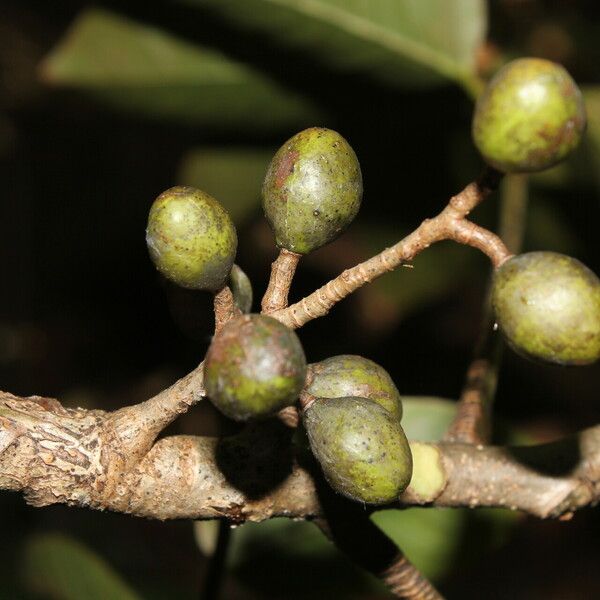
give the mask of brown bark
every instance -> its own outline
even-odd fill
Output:
[[[275,426],[238,440],[225,452],[221,443],[214,439],[180,436],[161,439],[148,450],[156,430],[153,419],[139,418],[140,413],[155,410],[157,400],[111,413],[63,408],[57,401],[40,397],[20,398],[3,392],[0,396],[0,489],[21,491],[29,503],[36,506],[58,503],[123,512],[155,519],[224,517],[239,522],[247,520],[258,521],[277,516],[308,518],[319,516],[322,512],[312,475],[292,457],[284,425],[277,421]],[[481,506],[512,508],[540,517],[559,517],[600,500],[600,425],[565,440],[540,446],[516,448],[443,443],[438,445],[448,480],[444,488],[430,504],[434,506],[472,507]],[[190,401],[189,378],[175,384],[181,402]],[[400,506],[419,504],[418,498],[400,497]]]
[[[381,578],[389,587],[393,594],[400,598],[408,600],[443,600],[442,596],[434,587],[408,559],[405,555],[399,553],[389,567],[379,574]]]
[[[296,269],[302,255],[283,249],[281,249],[277,258],[272,264],[270,278],[268,286],[262,301],[262,313],[269,313],[286,308],[288,304],[288,298],[289,292]]]
[[[235,316],[241,314],[240,310],[236,307],[232,291],[228,286],[225,286],[215,294],[214,299],[215,329],[215,334],[219,332],[225,324]]]

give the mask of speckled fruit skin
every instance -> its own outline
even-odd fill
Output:
[[[295,332],[271,317],[255,314],[249,314],[230,321],[214,338],[206,355],[204,368],[205,384],[208,397],[221,412],[234,420],[243,421],[272,414],[295,402],[304,384],[306,376],[306,359],[300,342]]]
[[[332,241],[352,222],[359,209],[362,196],[362,177],[358,160],[352,148],[342,136],[333,130],[322,128],[309,128],[290,138],[277,152],[269,165],[262,189],[263,207],[267,219],[273,229],[278,246],[300,254],[306,254]]]
[[[580,365],[593,363],[600,358],[600,281],[594,273],[575,258],[552,252],[532,252],[513,257],[504,263],[495,273],[492,292],[492,300],[498,325],[509,344],[519,354],[541,361],[565,365]]]
[[[332,357],[310,366],[313,378],[306,391],[319,398],[330,398],[354,396],[370,399],[383,407],[395,418],[399,421],[402,417],[402,404],[399,392],[391,378],[385,369],[369,359],[355,355],[341,355]]]
[[[549,168],[563,159],[578,145],[586,125],[585,107],[578,87],[563,67],[550,61],[534,58],[526,58],[513,61],[504,66],[490,82],[478,101],[475,110],[472,129],[474,142],[486,161],[494,167],[505,172],[532,172]]]
[[[146,235],[146,241],[152,261],[158,270],[167,278],[182,287],[215,291],[224,285],[228,277],[234,261],[237,248],[237,235],[234,225],[225,209],[211,196],[197,189],[190,187],[177,186],[164,191],[153,203],[149,213]]]
[[[317,399],[304,411],[303,420],[310,442],[311,449],[321,466],[326,479],[336,491],[353,500],[370,504],[385,504],[397,500],[399,495],[409,484],[412,474],[412,457],[407,439],[399,422],[384,408],[371,400],[355,397]]]

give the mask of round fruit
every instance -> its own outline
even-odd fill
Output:
[[[586,124],[586,114],[580,90],[564,68],[550,61],[536,58],[525,58],[513,61],[504,66],[490,82],[478,101],[475,110],[472,129],[475,144],[487,162],[497,169],[507,172],[529,172],[542,170],[551,167],[563,159],[578,145]]]
[[[204,368],[205,386],[208,397],[221,412],[232,419],[242,421],[252,418],[270,415],[295,402],[304,384],[306,375],[306,360],[301,344],[295,332],[271,317],[251,313],[232,320],[214,337],[206,356]]]
[[[380,405],[368,399],[357,397],[318,398],[304,410],[303,420],[309,439],[312,452],[319,462],[327,480],[336,491],[356,501],[373,504],[383,504],[393,502],[408,485],[412,475],[412,457],[408,442],[399,421]]]
[[[568,365],[579,365],[592,363],[600,358],[600,281],[594,273],[575,258],[552,252],[532,252],[513,257],[504,263],[495,273],[492,294],[492,300],[498,324],[511,347],[520,354],[547,362]]]
[[[391,378],[385,369],[369,359],[354,355],[338,355],[310,366],[313,378],[307,392],[319,398],[330,398],[354,396],[370,399],[383,407],[395,418],[399,421],[402,416],[402,406],[400,394]]]
[[[233,264],[237,247],[237,237],[235,228],[228,214],[218,201],[200,190],[190,187],[177,186],[164,191],[154,202],[150,210],[146,232],[146,241],[152,261],[158,270],[167,278],[184,288],[201,289],[215,291],[221,288],[226,282]]]
[[[262,189],[264,212],[274,232],[277,246],[301,254],[306,254],[332,241],[351,223],[359,210],[362,194],[362,177],[357,157],[348,142],[337,132],[324,128],[311,128],[298,133],[286,142],[276,153],[269,166]]]

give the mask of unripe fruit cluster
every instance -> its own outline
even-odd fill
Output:
[[[205,386],[209,399],[226,416],[239,421],[268,417],[295,403],[304,389],[303,421],[312,451],[330,485],[344,496],[364,503],[383,504],[395,501],[409,483],[412,475],[412,455],[401,424],[402,406],[400,395],[388,373],[370,360],[354,355],[336,356],[307,367],[304,352],[296,333],[272,317],[247,313],[228,322],[213,339],[204,363]],[[496,270],[493,285],[493,304],[499,326],[511,347],[529,358],[560,364],[588,364],[600,359],[600,280],[577,260],[551,252],[535,252],[510,258]],[[585,126],[585,113],[579,91],[563,67],[537,58],[513,61],[497,74],[477,103],[473,124],[474,141],[487,163],[505,172],[526,172],[547,168],[565,157],[577,144]],[[303,255],[333,241],[351,222],[359,210],[362,194],[362,177],[357,157],[347,141],[333,130],[314,127],[294,135],[278,151],[269,165],[262,189],[264,211],[280,248]],[[228,214],[213,197],[190,187],[174,187],[160,195],[150,209],[146,240],[155,267],[166,277],[182,287],[218,291],[229,281],[239,313],[250,312],[253,290],[245,274],[233,264],[237,246],[236,230]]]
[[[320,396],[305,408],[303,420],[309,438],[311,449],[321,466],[326,479],[336,491],[351,499],[364,503],[383,504],[395,501],[408,485],[412,475],[412,457],[409,445],[400,423],[402,408],[400,396],[396,387],[386,371],[374,362],[358,356],[344,355],[331,358],[311,366],[313,378],[307,389],[310,393]]]

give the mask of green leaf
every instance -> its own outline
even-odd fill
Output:
[[[136,600],[140,598],[112,569],[105,561],[88,548],[76,540],[61,534],[43,534],[30,539],[25,548],[22,564],[24,579],[28,588],[38,594],[57,600],[128,600]]]
[[[420,396],[402,396],[403,411],[402,426],[409,440],[428,442],[434,442],[441,439],[452,420],[456,411],[456,401],[436,397]]]
[[[262,182],[274,151],[257,148],[215,147],[195,148],[186,154],[180,165],[177,179],[180,184],[192,186],[203,190],[215,197],[225,208],[238,226],[259,207]]]
[[[371,518],[403,551],[427,578],[437,580],[450,570],[452,564],[460,550],[460,546],[466,523],[466,512],[449,509],[412,508],[402,511],[393,509],[374,513]]]
[[[318,118],[317,111],[307,100],[286,90],[263,74],[247,65],[232,60],[220,52],[181,40],[159,29],[107,11],[93,8],[82,12],[59,43],[45,59],[41,66],[41,77],[47,84],[79,90],[92,94],[95,99],[136,114],[178,120],[220,128],[252,130],[278,129],[310,124]]]
[[[476,52],[486,34],[487,16],[486,3],[481,0],[328,0],[179,0],[200,7],[207,7],[233,21],[275,37],[280,43],[307,51],[340,70],[366,72],[388,82],[414,85],[441,81],[440,77],[456,81],[471,91],[478,85],[475,70]]]

